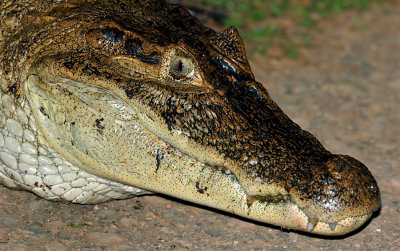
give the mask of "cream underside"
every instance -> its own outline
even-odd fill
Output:
[[[122,199],[149,192],[93,175],[73,165],[51,147],[38,130],[30,106],[27,102],[16,103],[10,95],[4,93],[8,86],[7,82],[0,77],[1,90],[0,103],[0,184],[6,185],[7,187],[31,191],[45,199],[58,201],[62,200],[84,204],[90,204],[103,202],[114,199]]]
[[[30,103],[23,102],[17,106],[9,95],[2,94],[0,114],[0,183],[7,186],[29,190],[44,198],[52,200],[64,200],[80,203],[96,203],[115,198],[120,199],[150,191],[158,192],[227,211],[249,218],[288,228],[306,230],[309,226],[307,217],[296,205],[289,202],[271,203],[263,203],[257,200],[249,207],[247,203],[247,195],[235,176],[227,175],[183,154],[159,139],[139,123],[139,117],[145,116],[112,93],[104,89],[67,80],[47,85],[34,76],[30,76],[25,85],[26,94]],[[320,222],[313,227],[313,232],[329,234],[348,232],[359,227],[370,216],[361,216],[349,218],[337,223],[333,232],[327,223]],[[6,83],[2,80],[2,90],[6,89]]]

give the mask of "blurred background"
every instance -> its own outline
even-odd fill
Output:
[[[299,56],[299,49],[310,44],[312,37],[311,31],[315,29],[319,21],[339,15],[345,11],[349,10],[366,11],[370,9],[372,5],[384,2],[389,0],[252,0],[248,1],[244,0],[168,0],[167,2],[185,6],[195,16],[205,24],[212,27],[217,30],[227,26],[234,26],[239,29],[241,36],[245,39],[249,51],[251,55],[258,54],[274,56],[284,56],[292,58]],[[360,29],[365,28],[361,22],[356,17],[351,21]]]

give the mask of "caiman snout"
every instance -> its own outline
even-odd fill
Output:
[[[321,222],[327,223],[333,232],[339,223],[342,227],[346,227],[358,220],[360,225],[367,220],[381,205],[379,189],[375,180],[366,166],[359,161],[347,155],[332,155],[325,163],[324,168],[312,168],[312,179],[306,184],[295,187],[290,193],[293,199],[292,200],[304,213],[308,218],[308,223],[307,230],[312,231]]]
[[[262,85],[254,81],[248,81],[233,85],[225,95],[230,102],[231,110],[236,112],[235,120],[240,120],[242,129],[248,131],[243,138],[239,138],[242,153],[235,163],[240,168],[233,166],[233,172],[239,174],[239,181],[249,197],[248,205],[251,210],[256,207],[252,202],[259,200],[274,204],[275,209],[280,205],[281,215],[277,216],[283,222],[288,222],[284,226],[315,233],[333,235],[348,233],[360,226],[371,217],[372,213],[380,207],[380,195],[378,186],[371,173],[363,163],[349,156],[333,154],[326,150],[314,136],[308,132],[303,130],[286,116],[272,100]],[[236,155],[232,154],[231,160],[235,160]],[[244,170],[247,175],[240,174]]]

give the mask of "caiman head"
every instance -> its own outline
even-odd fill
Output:
[[[31,37],[33,42],[9,50],[24,56],[19,62],[21,79],[18,94],[26,97],[32,109],[37,126],[48,144],[74,165],[98,176],[155,192],[166,194],[233,213],[241,216],[287,228],[325,235],[340,235],[353,231],[369,219],[372,213],[380,207],[380,196],[377,184],[367,167],[350,156],[330,154],[316,138],[289,119],[273,101],[263,86],[256,81],[247,61],[244,46],[236,29],[232,27],[218,33],[202,25],[183,8],[158,1],[98,1],[94,4],[71,1],[67,4],[54,4],[50,11],[39,8],[25,16],[26,28],[20,37]]]

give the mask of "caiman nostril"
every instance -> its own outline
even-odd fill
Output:
[[[334,156],[336,157],[330,159],[326,162],[326,166],[327,166],[330,171],[331,169],[331,171],[339,174],[347,170],[348,164],[345,160],[338,156]]]

